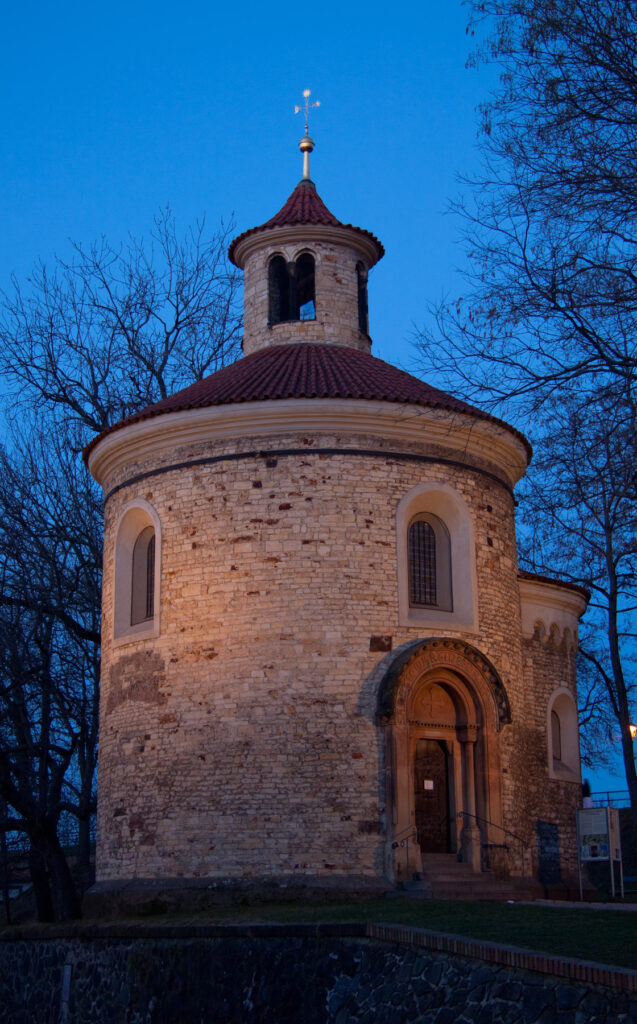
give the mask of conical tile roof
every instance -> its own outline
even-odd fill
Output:
[[[247,230],[234,239],[229,248],[229,256],[232,262],[236,263],[235,258],[236,246],[245,239],[257,233],[291,225],[321,225],[344,228],[359,233],[372,241],[378,250],[378,260],[384,255],[384,246],[371,232],[340,221],[333,215],[320,197],[313,182],[307,179],[302,179],[278,212],[262,225]]]
[[[94,447],[106,435],[138,422],[174,412],[241,403],[291,399],[340,398],[383,401],[416,405],[456,412],[495,423],[511,432],[524,444],[530,457],[530,446],[522,434],[502,421],[458,399],[367,353],[343,346],[304,343],[264,348],[230,365],[176,393],[143,409],[99,434],[85,449],[84,455],[86,460]]]

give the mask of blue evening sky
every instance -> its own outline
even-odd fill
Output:
[[[338,218],[373,231],[383,242],[388,253],[373,275],[370,290],[370,326],[377,356],[407,365],[412,357],[409,339],[427,304],[454,286],[454,267],[460,259],[453,220],[443,211],[456,190],[455,175],[475,162],[475,105],[486,90],[486,74],[464,70],[470,43],[465,33],[466,12],[459,0],[410,2],[394,10],[387,3],[235,4],[185,0],[180,4],[143,0],[96,5],[71,1],[55,5],[37,0],[5,11],[5,50],[0,71],[3,186],[0,192],[0,287],[6,287],[11,271],[23,280],[35,258],[68,253],[68,238],[86,242],[105,234],[112,242],[147,231],[157,210],[168,202],[184,227],[205,213],[211,227],[234,216],[238,231],[263,222],[278,210],[301,176],[301,158],[296,146],[303,131],[303,117],[292,112],[307,87],[321,104],[310,120],[316,145],[311,172],[323,199]]]
[[[409,0],[395,8],[385,2],[300,4],[243,2],[115,0],[106,5],[67,0],[59,5],[36,0],[4,8],[0,100],[2,186],[0,190],[0,289],[7,289],[12,272],[23,282],[35,260],[68,255],[70,239],[86,243],[104,235],[113,243],[148,231],[155,213],[168,203],[184,228],[205,214],[211,228],[234,217],[238,233],[273,216],[301,177],[301,158],[296,145],[303,131],[303,117],[292,112],[307,87],[322,106],[311,115],[310,132],[316,142],[311,174],[324,201],[339,219],[373,231],[385,245],[386,255],[370,277],[370,325],[375,355],[409,369],[415,358],[409,341],[416,325],[425,322],[427,304],[463,288],[455,269],[462,264],[456,221],[444,210],[458,191],[457,175],[470,172],[478,161],[476,105],[487,96],[494,72],[464,68],[472,43],[465,33],[467,12],[459,0]],[[593,779],[594,788],[626,785],[600,774]]]

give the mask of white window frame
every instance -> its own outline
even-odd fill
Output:
[[[116,529],[114,568],[113,634],[115,642],[125,643],[133,640],[159,636],[161,541],[161,525],[156,510],[144,499],[133,499],[121,510]],[[142,531],[149,526],[153,527],[155,534],[155,550],[153,616],[132,625],[133,550],[137,539]]]
[[[420,483],[406,493],[398,504],[396,518],[398,605],[399,625],[470,631],[478,631],[476,564],[474,532],[471,514],[463,498],[448,484],[436,482]],[[408,528],[415,518],[429,515],[443,522],[449,537],[450,583],[450,608],[438,606],[412,606],[409,602],[408,545]]]
[[[419,512],[410,521],[407,528],[408,566],[408,576],[411,575],[412,566],[409,551],[410,545],[409,540],[412,529],[417,522],[424,522],[430,527],[433,534],[436,602],[411,602],[411,586],[410,590],[410,607],[438,608],[443,611],[453,611],[453,601],[451,571],[451,546],[449,534],[444,522],[437,516],[429,512]]]

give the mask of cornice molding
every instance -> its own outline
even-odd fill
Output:
[[[534,636],[536,622],[541,621],[548,632],[553,625],[557,626],[562,634],[565,629],[570,629],[574,637],[577,637],[578,621],[585,611],[588,603],[587,598],[575,588],[571,589],[560,582],[551,583],[547,581],[518,578],[521,606],[523,635],[528,639]]]
[[[377,243],[371,235],[353,227],[317,224],[295,224],[271,227],[248,235],[236,244],[233,254],[233,260],[237,266],[243,269],[247,260],[259,250],[274,250],[279,246],[288,243],[301,243],[310,247],[314,243],[324,243],[348,247],[359,253],[364,259],[369,267],[373,266],[381,257]]]
[[[507,487],[512,487],[526,471],[527,453],[521,441],[512,433],[490,421],[475,419],[467,414],[406,404],[358,399],[280,399],[179,411],[136,422],[104,436],[91,451],[87,464],[95,479],[107,490],[114,474],[155,457],[161,462],[177,447],[207,442],[264,438],[293,433],[337,434],[345,450],[350,437],[364,435],[388,441],[442,448],[451,454],[456,461],[482,464],[486,461],[498,471]]]

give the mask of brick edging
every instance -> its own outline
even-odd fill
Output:
[[[580,983],[637,992],[637,970],[599,964],[595,962],[556,956],[536,951],[449,934],[397,925],[369,922],[367,926],[366,937],[379,941],[390,942],[481,960],[486,963],[526,970],[557,977]]]

